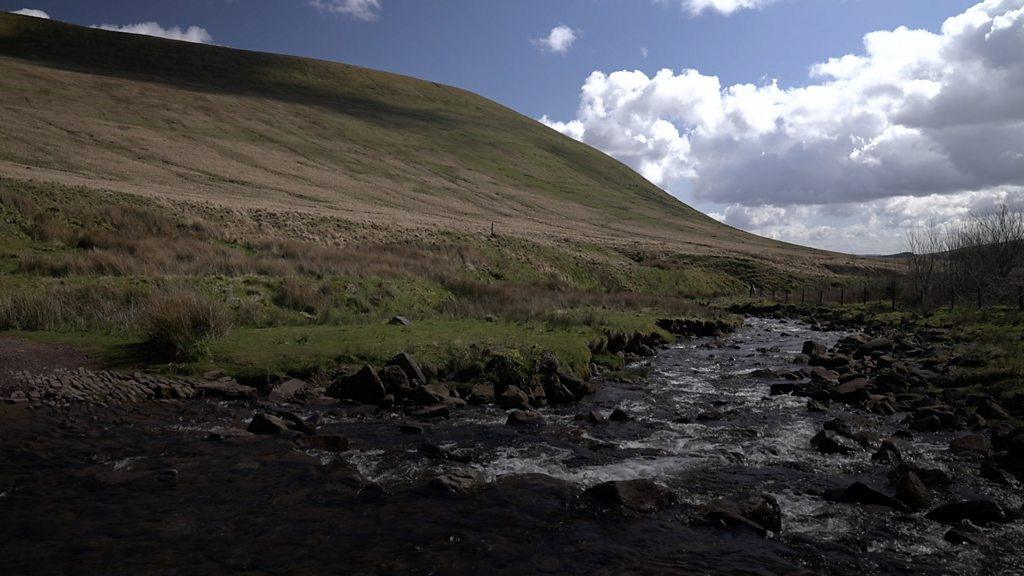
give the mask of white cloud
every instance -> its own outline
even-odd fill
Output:
[[[381,0],[311,0],[310,5],[324,11],[340,14],[364,21],[373,21],[379,19],[379,14],[382,9]]]
[[[121,26],[110,24],[97,25],[92,27],[110,31],[153,36],[175,40],[197,43],[211,43],[214,39],[204,27],[190,26],[184,30],[178,27],[165,28],[156,22],[143,22]]]
[[[1024,0],[987,0],[946,21],[939,32],[903,28],[866,34],[863,53],[837,57],[811,67],[809,85],[785,89],[775,83],[722,86],[718,78],[695,70],[662,70],[651,76],[639,71],[593,72],[585,81],[576,118],[564,123],[541,119],[553,128],[601,149],[626,162],[654,182],[700,202],[749,208],[772,207],[862,205],[861,219],[887,205],[878,202],[896,198],[966,198],[962,194],[1012,190],[1024,195],[1024,76]],[[824,217],[818,211],[808,217]]]
[[[680,0],[682,8],[692,16],[696,16],[708,11],[712,11],[717,12],[723,15],[730,15],[737,11],[747,9],[757,9],[776,1],[777,0]]]
[[[553,28],[546,38],[540,38],[531,40],[532,43],[543,50],[554,53],[563,54],[567,52],[579,37],[579,32],[565,25],[560,25]]]
[[[50,19],[49,14],[41,10],[28,8],[23,8],[10,13],[15,14],[26,16],[45,19]]]
[[[649,51],[647,47],[641,47],[640,51],[643,58],[646,59],[649,55]]]

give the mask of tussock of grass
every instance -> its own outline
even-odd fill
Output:
[[[142,312],[140,320],[145,337],[145,345],[155,355],[175,361],[192,361],[200,359],[208,353],[210,342],[215,338],[227,334],[230,324],[229,318],[221,304],[194,292],[186,291],[169,291],[155,293]]]

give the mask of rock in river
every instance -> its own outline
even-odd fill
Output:
[[[341,377],[328,388],[327,395],[337,398],[354,400],[364,404],[379,404],[387,394],[383,384],[376,371],[370,365],[365,365],[359,371],[352,375]]]
[[[617,506],[634,511],[644,513],[653,513],[665,509],[674,502],[674,496],[668,489],[648,479],[635,479],[631,480],[604,482],[590,488],[583,493],[584,497],[598,504]]]
[[[1002,508],[994,502],[986,500],[955,501],[942,505],[927,514],[926,518],[942,523],[951,525],[960,523],[963,519],[977,525],[986,525],[992,523],[1002,523],[1011,520]]]
[[[264,413],[256,413],[253,417],[248,426],[247,431],[254,434],[277,435],[281,434],[288,430],[288,426],[284,420],[276,416]]]

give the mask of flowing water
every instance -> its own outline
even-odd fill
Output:
[[[812,331],[799,323],[755,319],[720,343],[705,339],[675,344],[650,361],[650,377],[634,382],[603,382],[599,392],[580,405],[542,410],[547,425],[537,430],[505,426],[506,413],[494,407],[468,407],[449,420],[426,424],[364,408],[305,408],[305,415],[320,414],[325,420],[320,432],[347,435],[353,449],[342,454],[298,450],[289,439],[267,439],[208,442],[208,432],[243,426],[252,409],[237,404],[189,402],[93,413],[53,425],[50,414],[24,423],[17,440],[1,439],[7,488],[0,487],[0,539],[11,573],[197,574],[218,573],[285,574],[577,574],[816,574],[1022,574],[1024,533],[1019,523],[984,529],[982,546],[954,546],[942,540],[947,526],[884,508],[827,502],[822,493],[858,480],[888,491],[887,468],[871,460],[871,450],[847,456],[820,455],[809,444],[826,420],[845,414],[838,405],[825,414],[808,412],[804,398],[767,395],[770,382],[748,375],[758,368],[788,368],[807,338],[831,345],[844,334]],[[908,459],[946,472],[955,479],[949,490],[933,493],[934,501],[985,497],[1017,510],[1021,494],[978,477],[978,464],[949,454],[947,434],[917,434],[903,443]],[[673,489],[682,504],[648,516],[597,509],[578,498],[580,491],[604,480],[651,478]],[[765,539],[748,530],[695,523],[695,505],[723,498],[740,499],[766,493],[778,499],[784,515],[782,532]],[[489,483],[471,494],[445,495],[423,485],[435,475],[471,470]],[[588,423],[577,414],[623,408],[632,418],[627,422]],[[866,416],[883,439],[897,429],[901,416]],[[423,434],[402,433],[400,424],[422,425]]]

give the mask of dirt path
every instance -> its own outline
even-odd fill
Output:
[[[12,337],[0,337],[0,390],[10,384],[14,373],[25,371],[41,375],[46,375],[62,369],[97,368],[97,363],[80,350],[68,345],[36,342]]]

